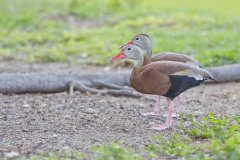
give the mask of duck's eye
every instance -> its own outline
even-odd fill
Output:
[[[127,48],[127,50],[131,50],[131,48]]]
[[[136,38],[136,40],[139,40],[139,38]]]

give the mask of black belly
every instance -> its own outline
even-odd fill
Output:
[[[187,76],[177,75],[169,75],[171,86],[168,91],[164,96],[170,98],[172,100],[180,94],[186,90],[200,85],[200,84],[204,83],[204,80],[196,80],[195,78]]]

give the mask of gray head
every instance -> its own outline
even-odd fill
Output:
[[[138,60],[136,61],[143,59],[143,54],[142,50],[139,46],[131,44],[128,44],[122,47],[120,52],[115,56],[111,59],[114,60],[125,59],[129,59]]]
[[[126,44],[120,47],[121,48],[122,48],[126,45],[129,44],[133,44],[139,46],[144,52],[144,56],[151,56],[152,54],[152,46],[150,38],[147,34],[138,34],[136,35]]]
[[[134,67],[138,69],[139,69],[143,66],[144,56],[142,49],[139,46],[131,44],[126,44],[126,45],[122,47],[120,52],[115,56],[111,59],[113,60],[126,59],[130,59],[134,60]]]

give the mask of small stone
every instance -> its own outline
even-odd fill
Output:
[[[89,108],[85,110],[85,113],[92,114],[96,113],[96,110],[92,108]]]
[[[122,127],[122,131],[125,133],[129,132],[128,131],[127,129],[123,128]]]
[[[23,104],[23,107],[30,107],[30,105],[28,104]]]
[[[196,111],[192,114],[196,116],[200,116],[204,115],[204,112],[200,111]]]
[[[157,125],[153,122],[149,122],[149,125]]]
[[[7,158],[12,158],[20,156],[19,155],[19,153],[14,151],[13,151],[11,152],[10,152],[5,155]]]
[[[63,117],[67,118],[71,118],[71,115],[66,115]]]
[[[43,107],[47,107],[49,105],[47,104],[42,104],[39,106]]]
[[[106,103],[106,100],[104,99],[102,99],[98,102],[101,103]]]
[[[88,53],[81,53],[81,58],[85,58],[84,59],[88,57]]]
[[[22,129],[23,132],[30,132],[30,130],[25,128],[26,129]]]
[[[104,68],[104,71],[110,71],[111,69],[112,68],[108,66]]]
[[[72,150],[71,147],[67,146],[65,146],[61,149],[65,150],[69,150],[68,151]]]

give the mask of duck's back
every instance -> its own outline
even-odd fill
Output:
[[[199,62],[198,62],[192,58],[186,55],[178,53],[164,52],[163,53],[157,54],[152,56],[151,59],[152,62],[161,61],[173,61],[185,63],[193,65],[197,67],[203,68],[202,67]]]

